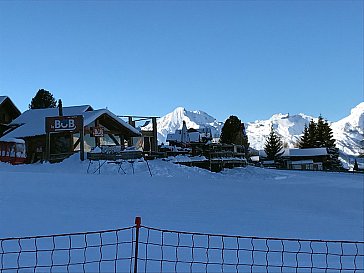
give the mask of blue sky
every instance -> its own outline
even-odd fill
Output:
[[[136,115],[163,116],[179,105],[191,110],[202,110],[222,121],[231,115],[236,115],[243,121],[266,119],[276,113],[304,113],[315,116],[321,114],[329,120],[335,121],[349,114],[351,108],[363,101],[363,1],[267,1],[0,1],[0,95],[9,95],[21,111],[25,110],[38,89],[43,88],[52,92],[57,99],[61,98],[65,106],[83,104],[90,104],[95,108],[106,108],[119,115]]]

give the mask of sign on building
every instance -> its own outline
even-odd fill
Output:
[[[90,133],[92,137],[103,137],[104,135],[104,128],[102,127],[96,126],[98,127],[90,127]]]
[[[79,115],[75,116],[64,116],[50,117],[46,117],[45,124],[46,122],[46,132],[48,133],[63,132],[78,132],[82,130],[83,126],[83,116]]]

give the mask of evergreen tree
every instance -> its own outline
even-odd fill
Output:
[[[318,148],[322,147],[331,148],[335,148],[335,139],[333,139],[333,133],[331,128],[327,121],[320,115],[316,124],[312,119],[307,128],[306,124],[303,132],[303,136],[300,139],[299,144],[299,148]]]
[[[335,142],[336,142],[334,138],[333,137],[333,132],[330,126],[327,121],[326,119],[323,126],[323,137],[324,135],[323,147],[331,148],[335,148],[336,146]]]
[[[241,145],[242,144],[241,123],[240,119],[238,117],[234,116],[230,116],[225,122],[222,128],[220,139],[220,143],[229,144],[237,144]]]
[[[302,135],[299,141],[298,146],[298,147],[302,149],[305,148],[310,148],[310,137],[308,127],[306,123],[304,129],[303,133],[303,137]]]
[[[308,127],[308,132],[307,147],[305,148],[312,148],[316,147],[316,140],[317,126],[313,119],[311,119],[311,120]]]
[[[299,144],[299,148],[327,148],[328,155],[328,159],[324,163],[324,168],[328,170],[342,170],[342,165],[339,159],[339,151],[336,147],[335,143],[335,139],[333,137],[333,133],[331,128],[327,121],[323,119],[322,115],[320,115],[316,124],[313,120],[310,121],[309,126],[304,128],[303,135],[300,139]]]
[[[320,114],[316,127],[316,147],[336,148],[335,147],[335,140],[333,139],[333,135],[332,130],[329,125],[327,121],[323,119],[323,118]]]
[[[269,135],[266,141],[265,145],[264,150],[267,155],[267,159],[270,160],[275,160],[280,157],[283,153],[281,151],[283,147],[283,144],[280,137],[277,135],[273,128],[273,125],[271,125],[271,130]]]
[[[355,159],[353,170],[356,171],[358,171],[359,170],[357,160]]]
[[[56,106],[56,101],[53,95],[48,91],[43,89],[39,89],[35,96],[36,97],[33,97],[29,106],[30,109],[34,109],[51,108],[55,108]]]
[[[220,143],[242,145],[244,148],[245,157],[248,158],[249,152],[249,143],[248,138],[246,134],[244,123],[242,123],[240,119],[238,117],[234,116],[230,116],[225,122],[221,132],[220,141]]]

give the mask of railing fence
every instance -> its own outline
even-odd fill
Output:
[[[134,226],[121,229],[92,232],[16,238],[8,238],[0,239],[0,273],[17,272],[148,272],[297,272],[343,272],[364,273],[364,242],[346,241],[335,241],[292,239],[252,237],[197,233],[157,229],[141,225],[141,219],[137,217]]]

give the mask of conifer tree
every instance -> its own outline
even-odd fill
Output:
[[[267,159],[270,160],[275,160],[283,154],[281,151],[283,147],[283,144],[280,137],[275,133],[272,123],[270,133],[266,141],[264,148],[264,150],[267,155]]]
[[[312,148],[316,147],[316,140],[317,126],[313,119],[311,119],[311,120],[308,127],[308,135],[307,144],[307,148]]]
[[[316,132],[315,147],[321,148],[319,147],[325,147],[325,127],[325,123],[321,115],[318,118],[318,120],[316,126]]]
[[[298,145],[298,147],[302,149],[305,148],[310,148],[310,142],[309,144],[310,138],[308,127],[306,123],[304,129],[303,134],[300,139]]]
[[[300,139],[299,148],[327,148],[328,155],[328,159],[324,163],[324,168],[330,170],[338,170],[342,169],[342,165],[339,159],[339,151],[336,147],[335,143],[335,139],[333,137],[333,133],[331,128],[327,121],[323,119],[322,115],[319,115],[317,123],[312,120],[310,121],[309,126],[304,128],[303,135]]]
[[[48,91],[44,89],[39,89],[35,96],[36,97],[33,97],[29,106],[30,109],[34,109],[51,108],[55,108],[56,106],[56,101],[53,95]]]
[[[239,118],[235,116],[230,116],[225,122],[222,128],[221,133],[220,139],[220,143],[229,144],[242,144],[241,141],[242,143],[241,136],[242,138],[241,131],[241,122]]]
[[[358,164],[356,158],[355,160],[353,170],[356,171],[360,170],[359,169]]]
[[[242,145],[244,148],[244,150],[246,158],[248,158],[249,152],[249,145],[248,137],[246,134],[244,123],[242,123],[240,119],[238,117],[234,116],[230,116],[225,122],[221,132],[220,141],[220,143],[229,144],[233,144]]]
[[[330,126],[327,121],[328,120],[325,120],[324,125],[324,133],[323,131],[324,139],[324,147],[331,148],[335,148],[336,146],[335,142],[336,142],[334,138],[333,137],[333,132]]]

